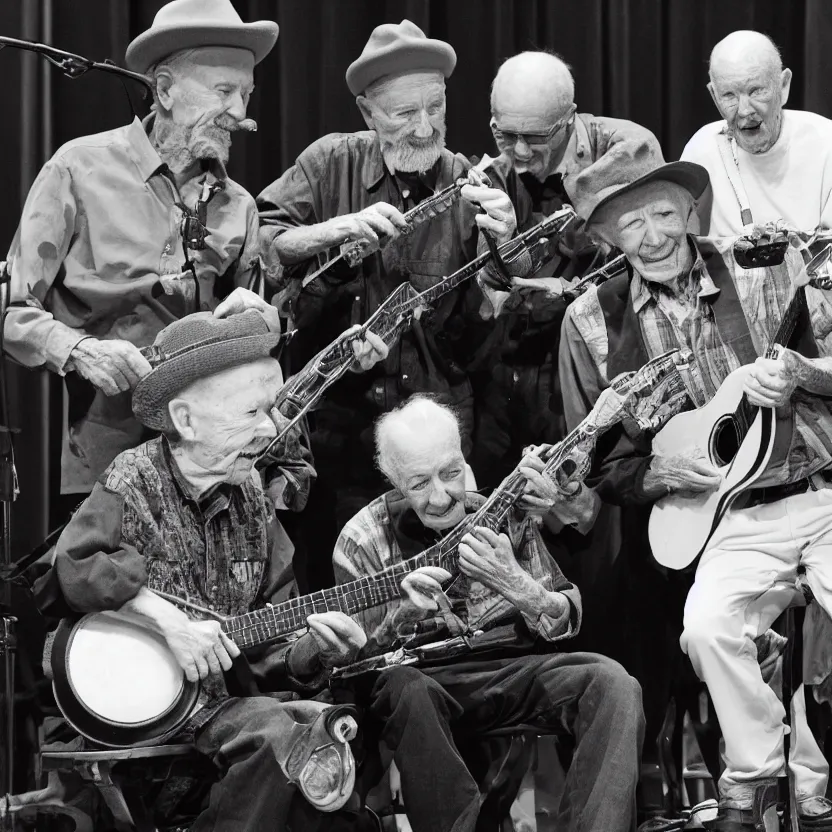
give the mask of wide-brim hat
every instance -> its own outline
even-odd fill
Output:
[[[615,145],[597,161],[576,175],[568,176],[564,181],[564,185],[577,214],[589,224],[598,210],[615,198],[654,181],[665,181],[675,183],[686,189],[695,200],[700,197],[709,183],[709,172],[700,165],[688,162],[665,162],[657,142],[647,138],[626,140]]]
[[[277,23],[270,21],[244,23],[229,0],[173,0],[160,9],[149,29],[135,38],[128,46],[125,57],[128,68],[135,72],[146,73],[148,69],[162,59],[175,52],[200,47],[237,47],[253,52],[256,64],[263,60],[276,43],[279,30]]]
[[[346,80],[351,93],[356,96],[363,94],[370,85],[383,77],[411,72],[437,70],[447,78],[451,75],[455,67],[457,58],[454,49],[448,44],[440,40],[428,38],[420,28],[406,18],[399,24],[383,24],[374,29],[360,57],[349,66],[346,73]]]
[[[250,310],[221,319],[208,312],[194,313],[168,325],[157,336],[153,345],[142,349],[142,353],[150,362],[152,370],[137,383],[132,396],[133,413],[141,423],[154,430],[163,431],[171,427],[167,404],[191,383],[224,370],[268,357],[277,359],[289,336],[270,330],[263,316],[255,310]]]

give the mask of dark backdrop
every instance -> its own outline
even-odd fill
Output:
[[[410,18],[431,36],[449,41],[458,53],[458,68],[448,83],[448,145],[469,155],[493,152],[488,125],[488,88],[501,60],[523,49],[548,48],[559,52],[573,67],[580,111],[638,120],[659,135],[668,159],[677,158],[687,138],[702,124],[717,117],[705,88],[707,58],[713,43],[735,28],[756,28],[775,38],[795,76],[790,105],[832,116],[828,90],[832,58],[822,46],[832,43],[832,3],[820,0],[466,0],[234,0],[243,19],[277,19],[281,30],[276,50],[258,67],[250,114],[260,123],[259,133],[235,139],[230,172],[254,194],[279,175],[308,143],[327,132],[356,130],[363,126],[343,78],[348,64],[358,56],[374,25]],[[4,199],[0,203],[0,249],[5,251],[15,229],[21,201],[40,165],[61,142],[123,124],[132,115],[119,80],[98,74],[70,81],[39,57],[8,49],[0,52],[6,119],[1,133]],[[121,61],[128,41],[149,26],[163,0],[3,0],[0,4],[0,34],[46,41],[89,57]],[[22,429],[16,445],[22,496],[14,510],[15,555],[42,539],[47,531],[47,502],[56,487],[60,401],[54,376],[12,368],[12,423]]]

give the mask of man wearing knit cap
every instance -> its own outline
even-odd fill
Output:
[[[172,0],[157,13],[152,26],[129,45],[125,59],[130,69],[150,76],[154,89],[154,112],[144,121],[68,142],[44,166],[31,189],[8,258],[12,275],[11,302],[3,340],[8,354],[27,367],[45,366],[65,378],[69,394],[69,424],[63,450],[61,491],[76,503],[118,453],[139,443],[147,432],[130,411],[131,390],[151,368],[140,352],[165,325],[196,310],[209,310],[220,316],[252,306],[269,309],[259,297],[257,215],[254,199],[225,173],[233,133],[255,127],[245,116],[255,67],[274,47],[279,29],[273,21],[244,24],[228,0]]]
[[[568,419],[572,424],[617,374],[642,366],[647,360],[674,348],[689,350],[692,360],[681,376],[691,405],[701,407],[712,400],[729,374],[744,367],[744,395],[752,406],[775,409],[783,441],[764,471],[721,520],[697,564],[695,580],[685,603],[681,644],[698,676],[707,684],[725,741],[719,817],[707,828],[728,832],[767,828],[764,814],[778,802],[778,778],[785,775],[783,705],[763,679],[756,642],[795,598],[795,581],[800,567],[817,601],[827,613],[832,607],[827,553],[832,539],[832,499],[832,359],[819,357],[804,296],[799,293],[806,276],[801,253],[789,247],[781,263],[751,268],[743,265],[733,238],[689,237],[688,223],[709,180],[707,169],[687,161],[663,164],[637,144],[622,144],[610,154],[610,166],[577,175],[573,203],[592,235],[624,251],[628,271],[587,292],[567,309],[562,337],[560,366]],[[606,436],[589,478],[602,498],[615,504],[648,506],[669,494],[704,497],[721,485],[722,474],[705,451],[652,454],[649,437],[632,437],[620,426]],[[832,830],[832,805],[819,788],[826,773],[809,770],[800,735],[806,723],[793,719],[790,764],[796,780],[800,832]],[[763,358],[788,308],[797,309],[793,335],[777,358]]]
[[[420,292],[477,256],[477,227],[489,230],[499,243],[512,238],[515,228],[513,207],[505,194],[492,188],[465,186],[462,200],[405,235],[403,213],[468,173],[468,159],[445,149],[445,80],[453,71],[457,56],[450,45],[428,37],[410,21],[376,27],[360,57],[350,65],[345,79],[369,130],[324,136],[302,152],[293,167],[260,194],[262,256],[272,279],[284,289],[284,300],[298,329],[296,358],[305,361],[351,324],[365,321],[394,287],[408,280]],[[480,288],[472,281],[444,297],[432,311],[405,333],[385,364],[368,374],[343,381],[329,394],[315,414],[312,441],[321,483],[333,483],[334,493],[319,487],[313,494],[316,527],[322,535],[314,547],[327,561],[339,528],[385,488],[373,464],[372,424],[380,412],[386,412],[413,393],[430,391],[457,408],[462,418],[463,448],[469,451],[473,417],[470,384],[462,367],[469,309],[473,318],[481,300]],[[341,263],[307,282],[303,276],[337,253],[342,244],[360,242],[368,256],[355,268]],[[330,565],[320,562],[321,583],[331,580]],[[478,216],[469,199],[477,202],[486,212]]]
[[[201,311],[170,324],[155,337],[151,371],[136,384],[132,408],[142,424],[163,434],[117,456],[62,533],[56,545],[54,566],[37,593],[41,608],[56,617],[111,610],[137,617],[161,636],[190,683],[200,681],[199,705],[181,725],[170,727],[167,739],[190,742],[217,766],[220,781],[211,790],[207,806],[190,828],[195,832],[227,832],[317,828],[319,813],[339,810],[352,794],[355,766],[346,738],[330,735],[328,706],[286,695],[292,692],[308,699],[325,686],[331,668],[350,662],[367,640],[359,625],[339,611],[309,615],[306,632],[290,643],[240,650],[213,616],[238,616],[269,603],[279,604],[296,594],[285,536],[254,464],[283,424],[272,404],[283,382],[277,355],[282,338],[259,311],[251,309],[223,318]]]

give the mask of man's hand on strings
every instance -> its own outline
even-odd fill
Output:
[[[307,619],[309,633],[314,640],[317,650],[317,660],[325,667],[330,668],[348,665],[353,662],[367,641],[367,637],[360,625],[342,612],[331,611],[326,613],[312,614]]]
[[[506,193],[496,188],[468,185],[464,185],[461,190],[461,197],[476,205],[480,206],[486,213],[476,215],[475,221],[480,228],[491,233],[499,245],[513,239],[517,226],[515,210],[510,199]]]
[[[789,363],[787,356],[788,350],[776,359],[758,357],[754,364],[750,366],[744,385],[744,391],[750,403],[757,406],[774,408],[782,406],[788,403],[798,383],[797,377],[793,365]]]
[[[395,207],[385,202],[378,202],[358,212],[335,217],[328,221],[330,237],[342,246],[357,243],[361,244],[365,256],[379,249],[399,237],[401,233],[408,229],[408,224],[402,213]]]
[[[653,456],[643,481],[644,491],[658,498],[674,492],[687,493],[700,493],[714,490],[719,487],[723,477],[718,470],[703,456],[674,455],[669,457]]]
[[[381,337],[368,330],[363,337],[352,342],[352,349],[355,359],[350,368],[354,371],[366,371],[372,368],[377,363],[386,359],[389,353],[389,348]],[[343,334],[347,336],[362,329],[360,325],[356,325]]]
[[[597,513],[599,500],[594,491],[585,487],[579,479],[572,479],[572,475],[577,471],[578,465],[572,460],[566,460],[565,464],[552,475],[544,472],[545,462],[535,453],[536,447],[530,447],[520,464],[519,471],[526,479],[524,494],[518,502],[518,508],[532,515],[542,516],[551,513],[564,525],[584,526],[592,523]]]
[[[458,550],[460,570],[468,577],[505,596],[515,588],[518,580],[523,578],[525,574],[517,561],[509,538],[504,533],[498,534],[486,527],[476,527],[462,538]]]

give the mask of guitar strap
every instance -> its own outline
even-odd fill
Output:
[[[598,300],[604,315],[608,336],[607,378],[613,379],[621,373],[638,370],[648,362],[649,356],[641,334],[640,324],[630,301],[630,283],[632,272],[628,262],[626,272],[612,278],[598,288]]]
[[[748,324],[729,269],[723,257],[710,240],[698,237],[697,244],[707,270],[708,274],[719,291],[711,303],[719,334],[724,344],[732,349],[741,365],[753,363],[759,355],[754,346]]]

